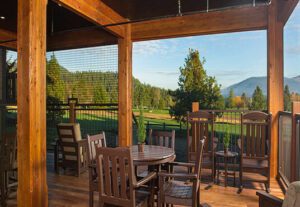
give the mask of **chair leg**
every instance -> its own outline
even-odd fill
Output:
[[[94,201],[94,194],[93,190],[90,189],[89,196],[89,207],[93,207]]]

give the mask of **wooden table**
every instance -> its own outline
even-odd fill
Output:
[[[145,145],[144,150],[144,152],[138,152],[138,147],[139,146],[135,145],[131,147],[132,157],[134,165],[158,165],[174,161],[176,157],[174,150],[170,148],[152,145]]]
[[[235,183],[236,165],[236,160],[238,156],[238,153],[234,152],[227,151],[229,152],[225,153],[223,152],[225,151],[219,151],[215,152],[215,161],[217,165],[217,182],[219,182],[219,177],[220,171],[219,173],[220,168],[218,158],[222,158],[224,159],[224,163],[225,179],[225,187],[227,187],[227,179],[229,174],[233,175],[234,177],[234,185],[235,187]],[[233,172],[231,173],[228,172],[228,159],[233,159],[234,163],[233,168]]]

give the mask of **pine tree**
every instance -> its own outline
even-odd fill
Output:
[[[185,116],[187,111],[191,111],[192,102],[198,101],[201,109],[220,109],[224,108],[224,101],[220,89],[220,85],[218,85],[214,77],[211,77],[206,74],[206,71],[203,66],[206,63],[204,58],[201,62],[199,51],[197,50],[190,49],[187,57],[185,60],[184,66],[179,68],[180,72],[179,80],[178,84],[179,88],[173,93],[175,104],[170,110],[170,115],[175,116],[177,120],[182,120]]]
[[[257,86],[252,96],[252,101],[250,109],[253,110],[265,110],[266,108],[266,98],[265,98],[261,89],[259,86]]]
[[[246,94],[247,93],[243,92],[241,97],[243,104],[243,108],[245,108],[249,107],[249,99]]]
[[[287,111],[291,111],[291,94],[289,88],[289,86],[287,85],[285,85],[284,92],[284,110]]]
[[[227,108],[234,108],[235,107],[234,100],[235,94],[234,96],[234,91],[231,87],[229,95],[227,98]]]

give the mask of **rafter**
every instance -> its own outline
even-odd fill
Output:
[[[267,29],[267,16],[268,18],[267,6],[259,6],[257,7],[241,8],[237,8],[220,11],[196,14],[179,17],[175,17],[158,20],[149,21],[149,22],[134,23],[132,26],[132,35],[133,41],[139,41],[146,40],[167,38],[188,36],[197,35],[211,34],[231,32],[242,31],[246,31],[262,29]]]
[[[127,21],[128,20],[124,18],[108,6],[101,0],[52,0],[55,2],[74,12],[92,22],[98,25],[107,25],[114,24]],[[105,29],[118,37],[124,37],[125,31],[124,27],[119,25],[115,26],[105,27]]]
[[[283,0],[279,2],[281,3],[281,4],[279,8],[278,7],[279,11],[278,10],[279,17],[279,21],[283,22],[285,24],[288,20],[291,15],[299,2],[299,0]]]

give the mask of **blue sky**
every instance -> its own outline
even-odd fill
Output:
[[[183,66],[185,57],[187,56],[189,48],[198,49],[202,57],[205,57],[206,61],[204,67],[207,71],[208,75],[215,76],[218,82],[223,88],[253,76],[266,76],[267,72],[267,46],[266,31],[255,31],[251,32],[229,33],[227,34],[200,36],[153,41],[134,43],[133,70],[134,76],[146,83],[166,88],[176,89],[179,75],[179,67]],[[300,75],[300,68],[299,64],[300,56],[300,8],[299,4],[294,13],[285,27],[285,77],[292,77]]]

